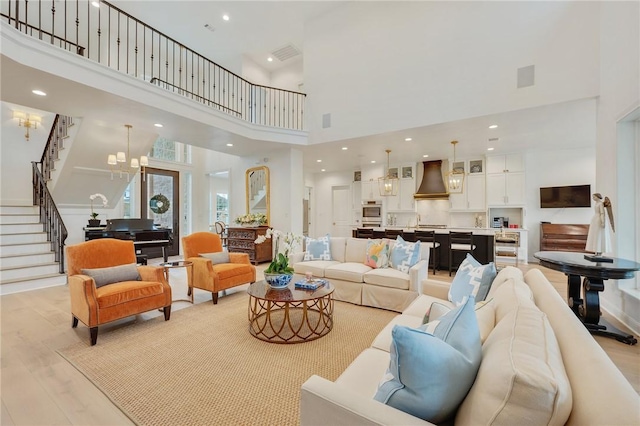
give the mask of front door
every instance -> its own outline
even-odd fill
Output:
[[[167,255],[179,255],[179,246],[180,236],[179,227],[180,221],[179,202],[180,198],[179,193],[179,172],[146,167],[145,170],[145,178],[141,183],[141,218],[146,218],[153,219],[156,227],[167,228],[172,229],[173,241],[171,246],[167,248]],[[150,258],[162,257],[162,248],[146,248],[141,251]]]

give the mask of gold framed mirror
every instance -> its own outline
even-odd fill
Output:
[[[268,225],[270,222],[270,188],[269,169],[265,166],[251,168],[246,170],[246,210],[248,214],[262,213],[266,215]]]

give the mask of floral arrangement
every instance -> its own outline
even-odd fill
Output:
[[[260,235],[254,242],[255,244],[259,244],[270,238],[274,239],[276,243],[275,250],[275,258],[264,272],[269,273],[293,274],[294,270],[288,265],[289,259],[289,254],[297,247],[301,244],[302,236],[290,232],[286,233],[276,230],[268,229],[264,235]],[[282,242],[282,253],[280,250],[280,242]]]
[[[263,225],[267,223],[267,216],[263,213],[249,213],[235,218],[234,223],[241,225],[245,225],[254,224]]]
[[[99,214],[93,211],[93,201],[97,198],[101,198],[103,206],[104,207],[106,207],[108,203],[107,199],[104,195],[100,193],[98,193],[90,195],[91,205],[91,212],[90,216],[93,220],[97,218]]]

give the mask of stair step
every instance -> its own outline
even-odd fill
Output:
[[[66,275],[57,273],[55,274],[48,274],[40,276],[36,276],[26,279],[18,279],[0,282],[0,295],[10,294],[48,287],[63,285],[65,285],[67,281]]]
[[[0,214],[0,224],[5,225],[11,224],[26,223],[34,223],[38,222],[40,217],[39,214]]]
[[[17,266],[0,269],[0,284],[11,280],[20,279],[29,279],[35,276],[40,276],[59,273],[59,264],[55,262],[50,263],[29,265],[30,266]]]
[[[37,214],[39,211],[39,207],[31,205],[2,205],[0,208],[0,215],[9,214]]]
[[[39,243],[19,244],[14,244],[0,245],[0,255],[3,257],[30,254],[46,252],[51,250],[51,242],[37,242]]]
[[[0,235],[20,234],[27,233],[32,233],[43,232],[43,224],[37,223],[26,223],[10,224],[0,223]]]
[[[12,234],[0,235],[0,242],[1,246],[10,245],[21,244],[25,244],[47,242],[47,234],[41,231],[39,232],[22,233],[16,234]]]
[[[43,252],[30,254],[25,254],[6,256],[0,257],[0,269],[8,268],[13,267],[22,267],[37,264],[50,263],[55,262],[55,255],[52,251]]]

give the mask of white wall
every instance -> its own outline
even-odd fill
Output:
[[[264,68],[260,66],[254,61],[247,56],[243,55],[242,64],[242,77],[250,82],[254,84],[270,86],[271,84],[271,77],[269,72]]]
[[[0,107],[1,132],[0,151],[0,197],[3,205],[32,205],[33,198],[32,193],[32,161],[40,161],[55,115],[34,109],[1,102]],[[37,129],[30,128],[30,141],[25,141],[26,128],[18,126],[18,120],[11,117],[14,109],[24,112],[42,115],[42,122]]]
[[[321,236],[332,232],[332,222],[333,218],[332,201],[332,187],[337,186],[343,186],[347,185],[352,186],[353,175],[352,171],[344,171],[342,172],[316,173],[314,176],[314,180],[312,196],[314,197],[315,213],[312,209],[313,220],[312,221],[315,225],[310,236],[313,237]]]
[[[528,230],[528,253],[529,261],[537,262],[532,255],[540,249],[540,222],[545,221],[553,223],[574,224],[589,224],[593,213],[592,208],[540,208],[540,201],[539,187],[590,184],[592,192],[595,192],[595,170],[596,164],[595,147],[580,149],[560,149],[553,151],[528,151],[525,156],[526,178],[526,199],[525,226]]]
[[[303,83],[303,60],[298,60],[292,64],[274,71],[271,74],[271,86],[296,92],[300,91],[299,85]]]
[[[620,190],[625,187],[619,184],[616,172],[621,166],[618,162],[619,149],[615,123],[640,105],[640,33],[638,17],[640,13],[640,2],[601,2],[600,7],[600,98],[598,104],[598,125],[596,155],[596,189],[604,195],[609,196],[612,201],[615,218],[620,199],[630,195]],[[636,334],[640,334],[640,296],[635,292],[620,291],[620,286],[638,287],[639,280],[636,273],[635,283],[626,284],[628,280],[617,281],[611,280],[605,282],[605,290],[601,296],[602,307],[628,325]],[[625,253],[621,253],[619,239],[633,238],[625,229],[623,224],[618,223],[617,232],[612,236],[614,251],[617,256],[625,257]],[[625,177],[630,180],[638,170],[628,169]],[[634,196],[638,196],[637,187]]]
[[[598,27],[598,4],[589,2],[349,2],[335,13],[323,15],[308,23],[305,29],[304,84],[310,100],[306,115],[312,143],[373,134],[595,96],[598,92]],[[536,65],[535,86],[516,89],[517,67]],[[322,129],[322,116],[326,113],[332,113],[332,128]]]

